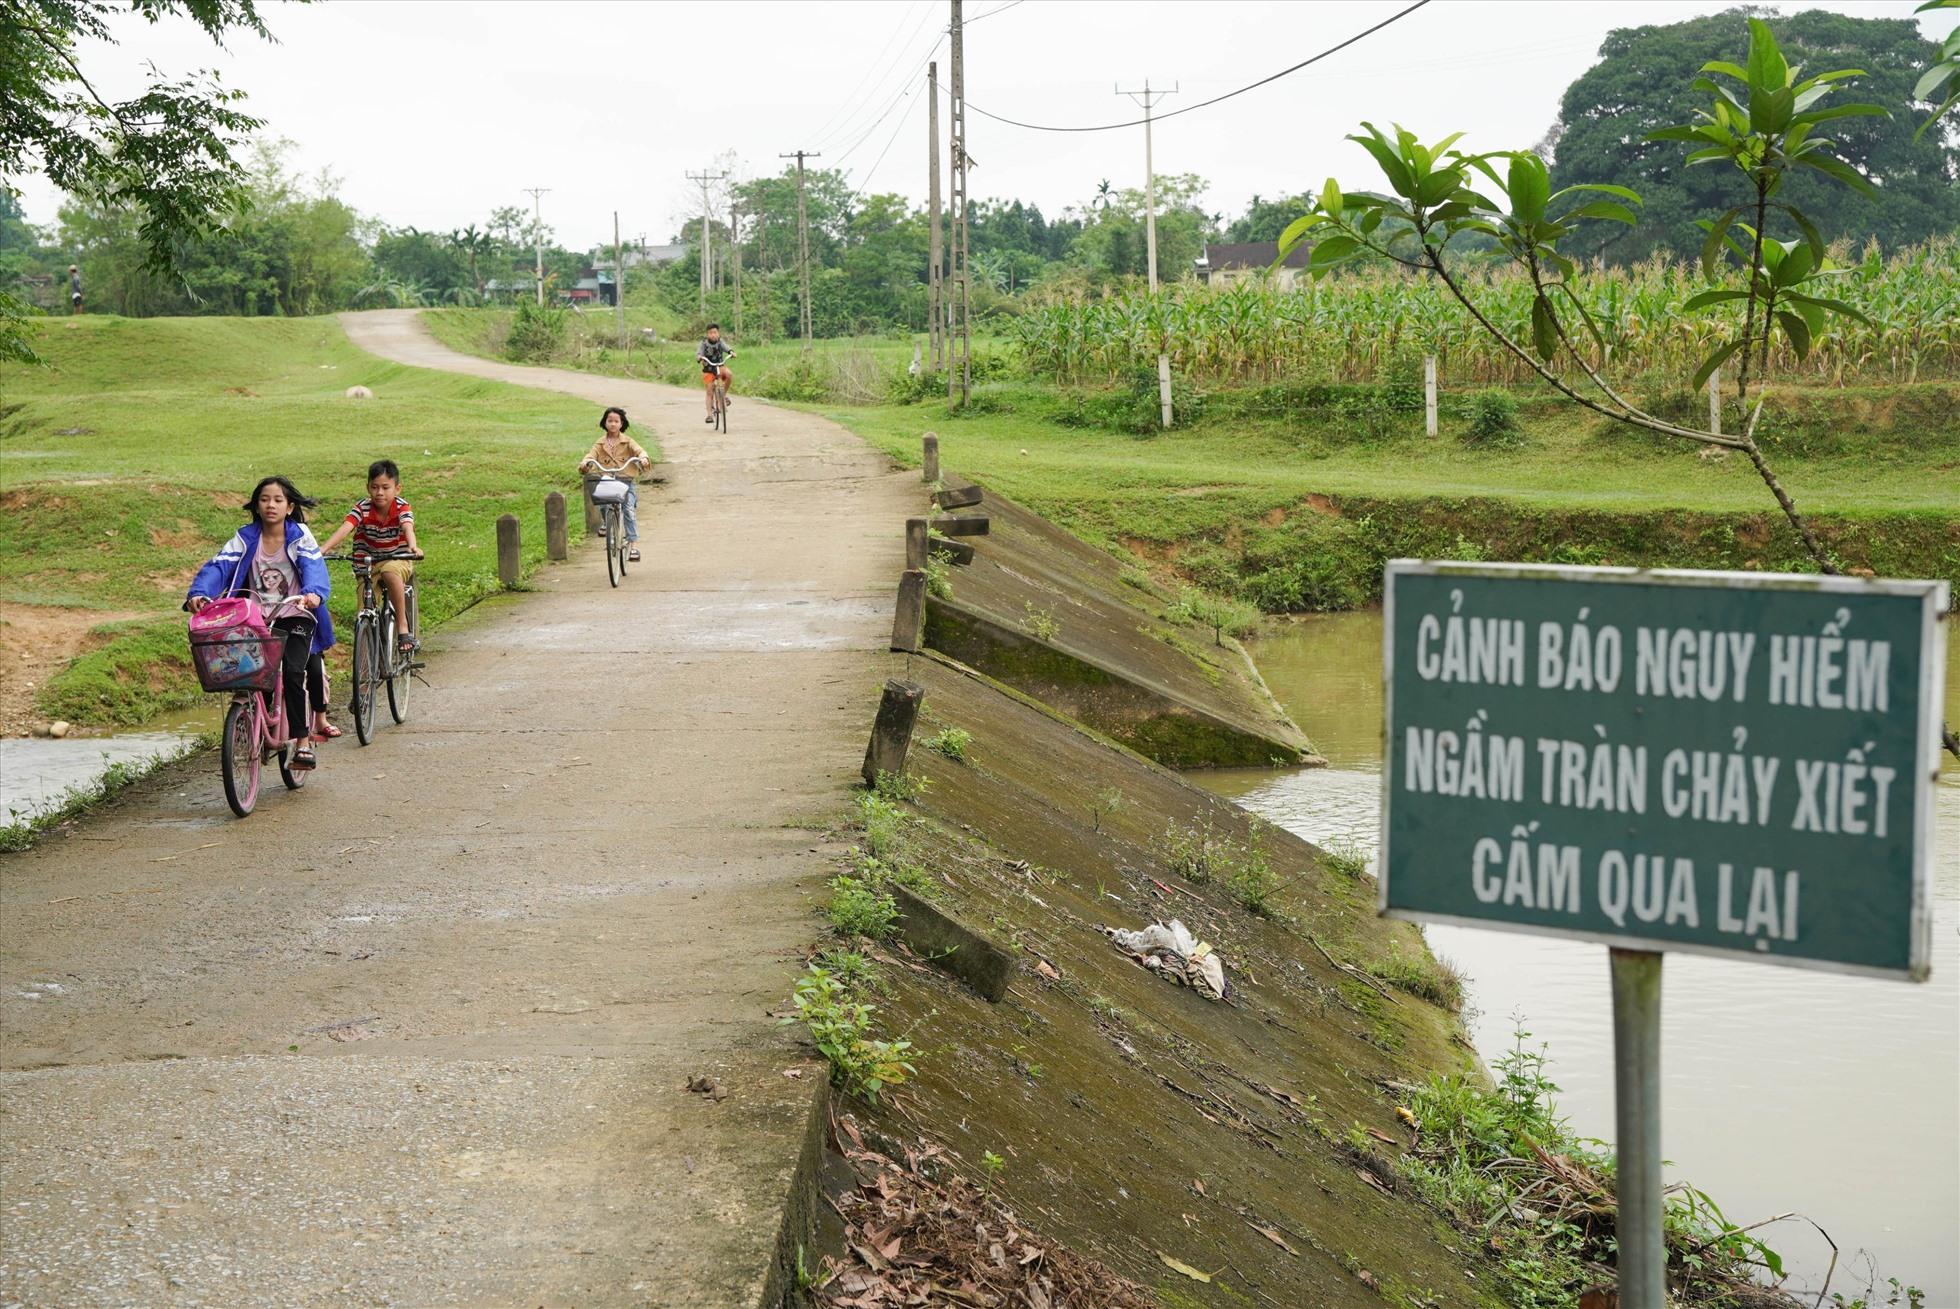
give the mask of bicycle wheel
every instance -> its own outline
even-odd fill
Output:
[[[398,640],[405,629],[394,612],[391,603],[385,603],[378,628],[379,644],[385,645],[381,666],[387,676],[387,692],[391,715],[396,725],[404,722],[408,716],[410,685],[412,678],[411,659],[401,653]]]
[[[353,642],[352,709],[358,740],[363,747],[371,742],[375,734],[376,699],[380,689],[379,637],[374,616],[370,613],[364,613],[357,618]]]
[[[716,430],[723,435],[727,433],[727,402],[725,386],[718,383],[715,388],[716,404]]]
[[[221,740],[221,772],[227,803],[239,818],[247,817],[253,810],[259,790],[261,767],[260,743],[262,711],[257,693],[247,693],[244,697],[234,700],[226,713]]]
[[[622,534],[619,525],[619,511],[609,505],[605,510],[604,523],[605,548],[610,586],[617,587],[621,576],[620,563],[621,555],[617,548],[616,543]]]
[[[289,790],[299,790],[305,785],[311,770],[295,769],[290,766],[292,758],[297,752],[297,746],[289,744],[279,748],[276,755],[278,769],[284,786]]]

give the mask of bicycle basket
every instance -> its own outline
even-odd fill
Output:
[[[252,690],[270,691],[278,687],[283,640],[268,628],[255,601],[240,598],[216,601],[191,618],[189,637],[193,666],[202,688],[208,692]]]
[[[624,502],[630,486],[625,481],[610,477],[601,479],[593,484],[591,492],[593,502],[603,504]]]

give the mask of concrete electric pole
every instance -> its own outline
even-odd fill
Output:
[[[689,173],[684,175],[700,185],[702,199],[700,257],[700,311],[705,315],[707,311],[708,298],[712,287],[712,221],[709,192],[710,183],[725,178],[727,173],[710,173],[705,171],[699,174]]]
[[[1155,224],[1154,181],[1154,165],[1152,145],[1152,108],[1165,96],[1177,93],[1177,85],[1169,91],[1153,91],[1147,78],[1141,92],[1125,91],[1119,87],[1115,93],[1128,96],[1144,109],[1146,168],[1146,222],[1147,268],[1149,288],[1154,297],[1159,285]],[[1162,426],[1168,429],[1172,422],[1170,370],[1167,352],[1160,349],[1158,361],[1161,418]]]
[[[951,167],[951,297],[947,349],[948,399],[963,406],[969,401],[971,384],[967,204],[967,173],[971,161],[967,152],[962,7],[961,0],[951,0],[950,38],[952,77],[949,100]]]
[[[526,191],[534,197],[535,280],[536,302],[540,307],[544,304],[542,250],[541,195],[549,192],[550,188],[527,188]]]
[[[929,115],[929,265],[928,288],[929,345],[930,368],[937,370],[944,366],[945,341],[941,196],[941,175],[939,141],[939,105],[937,61],[928,64]]]
[[[805,159],[820,158],[821,154],[799,150],[778,157],[788,158],[792,157],[796,159],[797,179],[800,294],[801,299],[800,320],[803,348],[806,352],[811,348],[812,328],[809,263],[807,209],[805,194]]]

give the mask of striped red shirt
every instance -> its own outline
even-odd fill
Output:
[[[385,515],[368,497],[361,500],[346,515],[345,522],[355,528],[355,544],[361,549],[373,552],[383,552],[407,548],[405,525],[413,521],[413,513],[406,499],[398,495]]]

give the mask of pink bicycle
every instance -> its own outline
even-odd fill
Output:
[[[221,774],[227,802],[237,817],[248,817],[258,800],[264,761],[275,758],[285,787],[294,791],[305,785],[310,767],[295,767],[297,748],[291,742],[280,675],[284,633],[267,627],[250,601],[228,599],[201,606],[193,613],[191,643],[194,668],[205,691],[232,693],[221,734]]]
[[[276,690],[269,694],[256,691],[236,692],[226,714],[221,742],[222,776],[227,803],[236,815],[243,818],[252,812],[259,794],[263,764],[268,757],[276,760],[280,776],[287,790],[302,789],[311,770],[292,768],[283,694]]]

